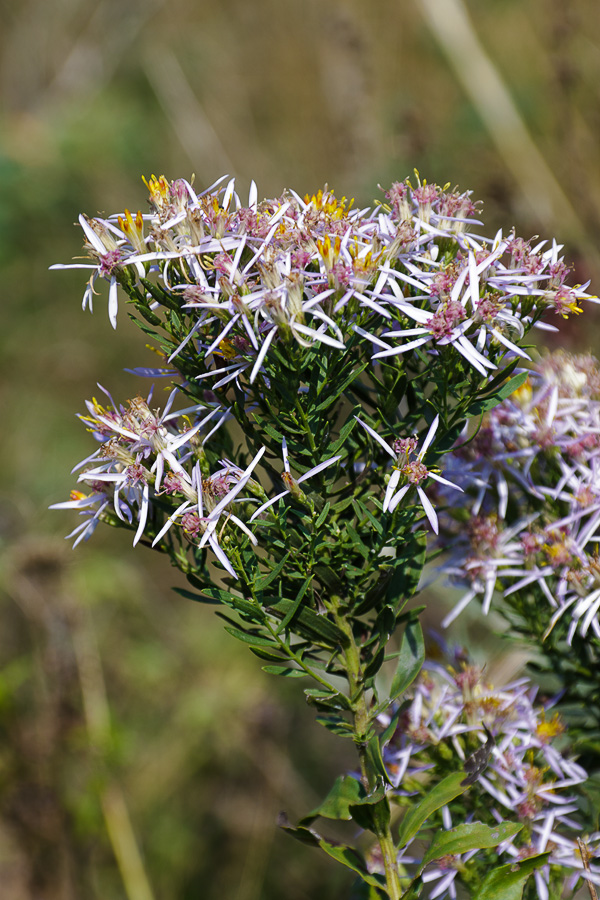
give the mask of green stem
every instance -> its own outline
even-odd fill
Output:
[[[354,739],[359,758],[362,781],[365,788],[370,791],[376,787],[377,777],[367,752],[367,745],[372,722],[372,715],[369,710],[359,647],[354,636],[351,624],[341,610],[341,603],[339,597],[331,597],[328,605],[332,612],[336,624],[347,636],[348,642],[343,651],[349,688],[349,694],[352,710],[354,730]],[[396,852],[389,821],[386,825],[380,825],[375,832],[381,851],[385,872],[387,892],[390,900],[400,900],[402,894],[396,857]]]

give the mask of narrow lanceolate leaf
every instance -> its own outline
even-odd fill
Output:
[[[371,766],[376,775],[380,777],[386,784],[391,784],[383,760],[381,748],[383,746],[380,736],[374,734],[367,743],[367,755]]]
[[[452,773],[440,782],[419,802],[410,808],[401,823],[398,836],[398,849],[402,848],[413,838],[430,815],[438,809],[466,791],[468,787],[461,784],[465,773],[461,771]]]
[[[524,827],[520,824],[504,822],[492,827],[479,822],[474,822],[460,825],[450,830],[437,832],[422,861],[421,867],[423,868],[432,861],[446,855],[461,854],[470,850],[492,848],[515,835]]]
[[[297,612],[313,577],[312,572],[304,581],[298,592],[296,598],[292,601],[289,608],[277,630],[278,635],[285,630],[293,619]]]
[[[479,888],[473,896],[473,900],[521,900],[524,887],[528,879],[535,870],[547,863],[550,854],[548,852],[502,866],[488,873]]]
[[[276,579],[277,579],[287,562],[289,557],[289,551],[282,558],[276,566],[266,575],[256,580],[254,587],[257,592],[260,592],[264,590]]]
[[[294,629],[296,633],[318,643],[322,643],[328,646],[345,645],[348,641],[347,636],[332,622],[324,616],[319,615],[314,611],[301,605],[296,607],[292,601],[279,598],[273,602],[268,603],[268,609],[280,614],[284,617],[292,610],[295,616],[294,621]]]
[[[269,674],[279,675],[285,677],[293,677],[291,678],[305,677],[307,673],[301,669],[287,667],[267,665],[262,667],[263,671]]]
[[[466,414],[469,417],[477,416],[492,409],[502,401],[508,397],[524,383],[528,376],[528,372],[521,372],[512,378],[500,388],[492,393],[486,396],[479,398],[469,405]]]
[[[274,646],[274,642],[271,640],[263,637],[251,632],[245,632],[230,626],[226,626],[225,630],[239,640],[252,646],[265,647],[269,647]]]
[[[421,670],[425,657],[425,650],[422,629],[419,620],[408,621],[402,640],[397,668],[392,683],[390,691],[390,700],[394,700],[410,686]]]

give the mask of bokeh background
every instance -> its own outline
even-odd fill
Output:
[[[47,272],[53,262],[68,262],[82,251],[76,216],[147,208],[141,175],[192,176],[203,186],[226,172],[237,177],[242,198],[254,178],[262,196],[274,196],[287,186],[311,193],[326,183],[363,206],[381,195],[379,189],[418,170],[427,180],[455,184],[483,200],[487,233],[514,225],[522,236],[556,236],[573,262],[575,280],[600,283],[600,17],[594,0],[232,0],[0,0],[0,246],[1,284],[0,600],[0,893],[9,900],[311,900],[348,897],[349,878],[279,832],[274,823],[280,807],[293,818],[312,808],[344,765],[336,741],[316,725],[297,688],[266,677],[253,657],[224,633],[213,613],[173,593],[179,576],[147,550],[132,551],[120,535],[101,530],[74,554],[61,537],[75,525],[68,513],[47,512],[47,506],[69,496],[72,466],[91,451],[88,437],[75,416],[100,381],[123,401],[141,388],[123,369],[146,361],[143,340],[122,311],[116,334],[107,322],[105,294],[98,297],[93,317],[79,309],[85,277],[81,272]],[[598,316],[591,313],[562,332],[561,343],[599,353]]]

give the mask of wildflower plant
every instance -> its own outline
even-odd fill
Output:
[[[575,884],[584,870],[572,835],[594,822],[572,817],[587,771],[551,743],[562,731],[523,679],[495,692],[472,663],[427,665],[417,599],[426,563],[442,559],[441,571],[465,587],[455,613],[478,597],[486,609],[500,597],[509,623],[563,679],[557,688],[583,703],[580,677],[598,664],[600,580],[594,541],[599,520],[600,374],[594,362],[552,356],[534,366],[526,341],[531,329],[549,329],[593,299],[582,286],[570,286],[557,242],[526,243],[512,233],[481,237],[478,207],[467,194],[419,181],[394,184],[373,207],[361,209],[326,188],[302,199],[294,190],[261,202],[254,184],[244,205],[232,180],[197,193],[190,181],[151,177],[149,212],[80,220],[89,261],[75,265],[90,271],[82,305],[91,309],[100,282],[108,281],[108,315],[112,326],[127,311],[161,358],[159,367],[129,369],[170,391],[163,405],[154,388],[121,404],[104,389],[80,418],[100,446],[77,467],[78,489],[59,507],[76,509],[82,521],[69,536],[86,541],[100,521],[130,531],[133,541],[163,552],[190,582],[184,596],[218,606],[227,631],[247,646],[271,675],[306,679],[305,695],[325,729],[355,744],[357,772],[340,775],[323,803],[294,826],[283,816],[281,826],[355,872],[357,897],[455,897],[459,882],[471,897],[490,897],[555,896],[561,876]],[[350,821],[361,834],[356,847],[328,838],[318,819]],[[591,766],[599,745],[596,737],[586,745]],[[578,646],[578,664],[565,645]]]

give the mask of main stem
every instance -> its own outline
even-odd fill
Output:
[[[340,610],[340,598],[334,597],[331,601],[331,607],[336,624],[347,636],[348,642],[344,650],[344,658],[352,709],[354,732],[354,741],[357,748],[360,764],[361,777],[364,787],[368,790],[372,790],[376,787],[377,777],[367,752],[368,738],[371,722],[364,683],[364,676],[358,647],[350,624]],[[384,826],[378,827],[376,834],[381,851],[385,872],[387,891],[390,900],[400,900],[402,895],[396,858],[396,853],[389,822]]]

